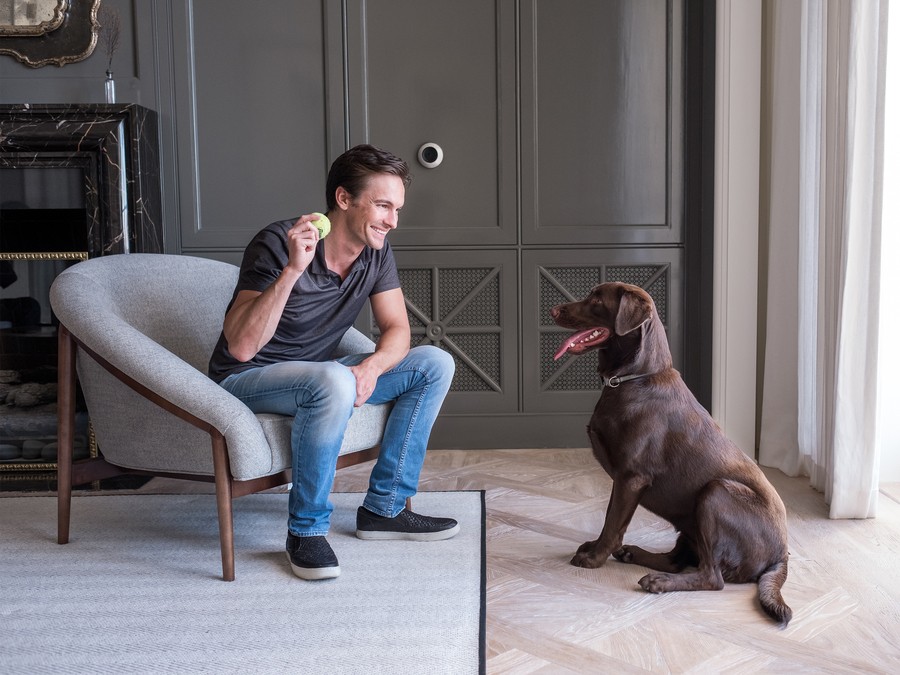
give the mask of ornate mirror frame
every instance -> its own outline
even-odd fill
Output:
[[[50,65],[60,66],[86,59],[93,51],[97,42],[99,26],[97,15],[101,0],[57,0],[52,19],[36,25],[26,26],[0,25],[0,54],[7,54],[31,67]]]

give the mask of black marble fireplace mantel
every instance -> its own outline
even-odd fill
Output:
[[[119,253],[163,251],[163,231],[161,219],[160,172],[157,113],[136,104],[16,104],[0,106],[0,169],[55,167],[76,167],[84,172],[87,209],[87,253],[89,257]]]

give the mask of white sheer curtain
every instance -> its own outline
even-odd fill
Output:
[[[767,319],[759,459],[763,465],[776,467],[791,475],[808,475],[813,486],[824,493],[833,518],[874,517],[878,485],[878,459],[875,442],[884,90],[888,0],[803,0],[798,3],[773,3],[772,159],[770,193]]]

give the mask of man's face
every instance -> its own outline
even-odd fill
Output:
[[[388,233],[398,225],[399,212],[405,201],[405,188],[401,179],[393,174],[376,174],[371,177],[363,191],[350,200],[347,210],[350,233],[355,235],[359,242],[374,249],[382,249]]]

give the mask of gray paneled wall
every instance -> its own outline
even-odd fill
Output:
[[[257,230],[274,220],[324,209],[324,182],[329,163],[349,145],[368,141],[404,156],[415,172],[398,228],[391,236],[405,285],[414,343],[431,342],[449,351],[457,362],[457,377],[435,431],[433,447],[558,447],[587,445],[584,427],[596,397],[595,358],[551,360],[562,334],[548,317],[551,305],[580,296],[599,281],[618,279],[640,284],[653,294],[668,330],[676,363],[683,362],[686,334],[685,280],[697,255],[686,242],[685,98],[683,72],[686,11],[704,0],[568,0],[390,0],[272,0],[254,5],[238,0],[104,0],[121,11],[129,28],[115,66],[120,99],[135,101],[160,112],[166,250],[238,262],[244,245]],[[35,71],[0,56],[0,102],[47,101],[61,97],[71,102],[102,101],[103,56],[94,56],[79,64]],[[424,142],[440,145],[444,161],[429,169],[415,159]]]
[[[351,143],[372,140],[413,159],[422,143],[437,143],[445,160],[433,169],[418,164],[398,231],[391,235],[407,287],[411,317],[422,337],[454,353],[458,371],[436,439],[443,446],[585,445],[584,423],[596,400],[596,358],[552,360],[564,333],[553,327],[548,307],[583,295],[596,283],[617,278],[646,286],[666,311],[676,360],[683,346],[683,246],[681,196],[681,3],[641,0],[565,2],[460,0],[452,3],[409,1],[348,3],[346,20],[350,36],[348,115]],[[463,311],[454,293],[479,306],[476,320],[460,326]]]

